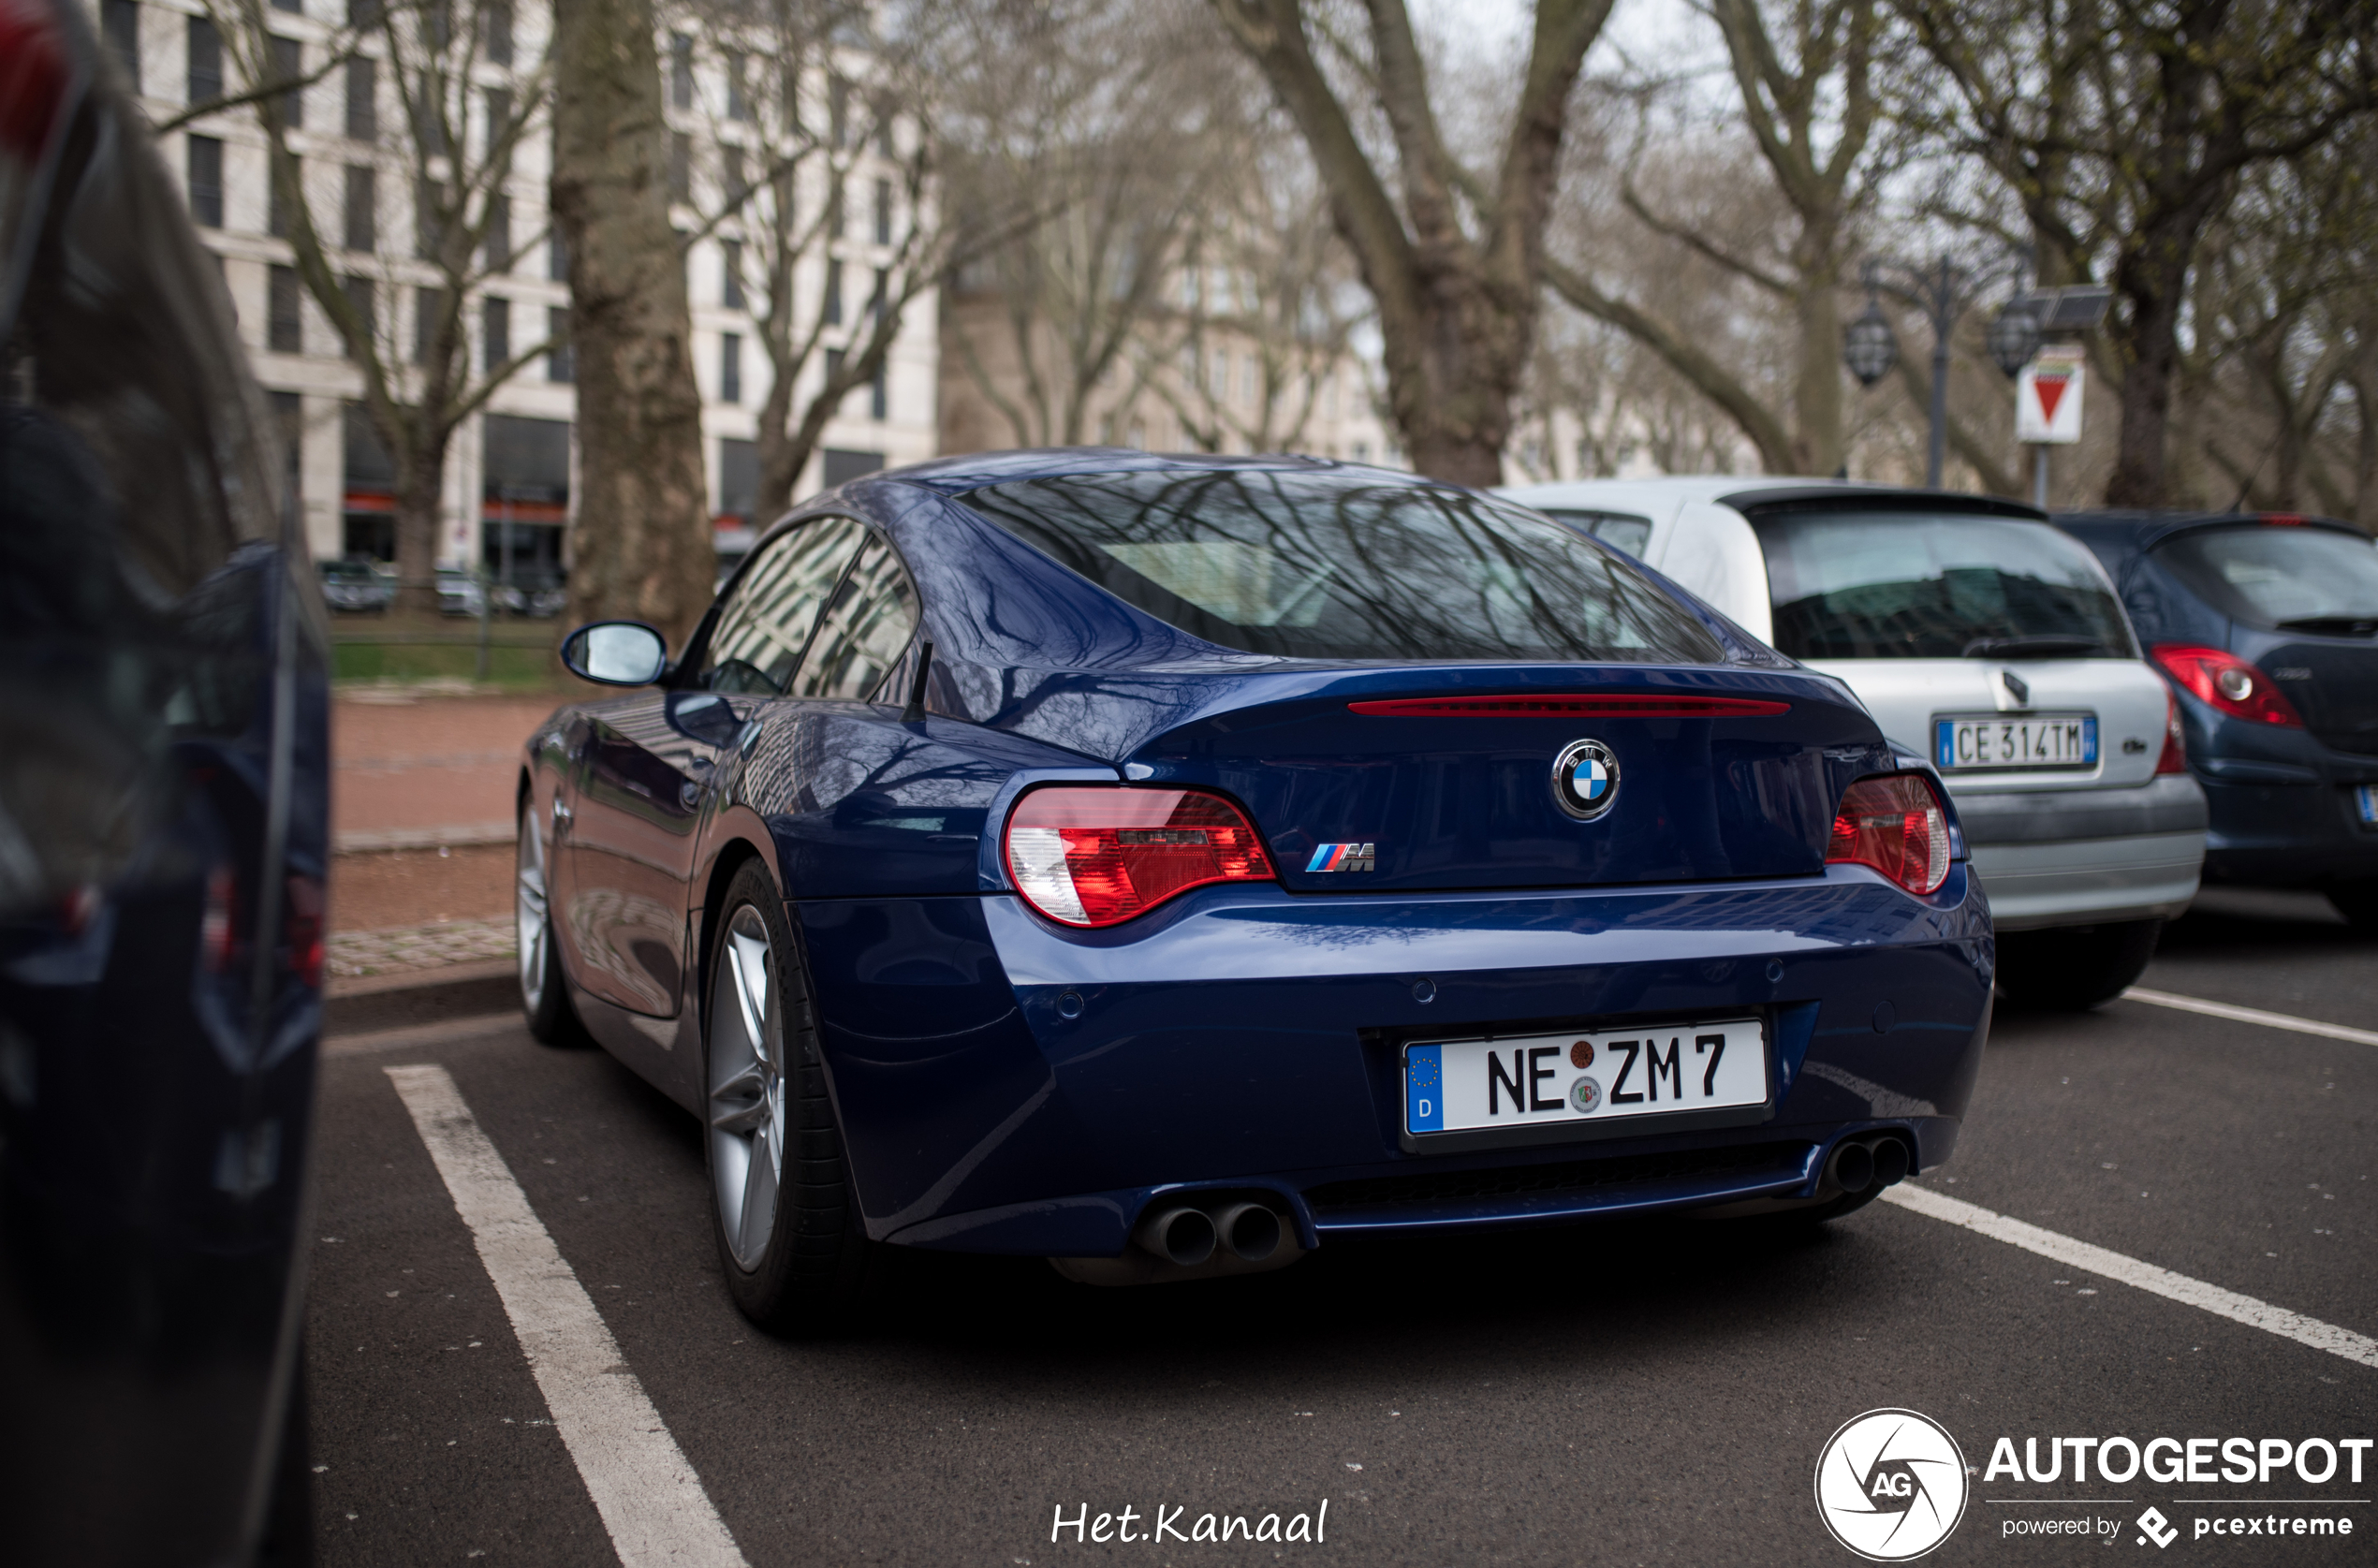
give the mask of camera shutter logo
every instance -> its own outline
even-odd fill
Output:
[[[1961,1450],[1945,1428],[1912,1410],[1886,1408],[1861,1414],[1837,1430],[1821,1450],[1815,1475],[1815,1496],[1820,1516],[1832,1536],[1852,1552],[1872,1561],[1896,1562],[1913,1560],[1931,1551],[1954,1531],[1969,1500],[1969,1480]]]
[[[1596,740],[1581,740],[1569,744],[1557,757],[1552,769],[1552,791],[1557,804],[1567,815],[1581,821],[1595,820],[1607,812],[1614,803],[1620,784],[1620,769],[1614,752]]]

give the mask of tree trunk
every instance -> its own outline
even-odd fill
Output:
[[[753,526],[765,527],[789,508],[793,491],[809,454],[808,446],[796,442],[788,431],[792,404],[795,368],[785,357],[773,364],[771,385],[760,411],[757,427],[757,484],[753,504]]]
[[[1841,360],[1842,331],[1837,287],[1828,269],[1820,265],[1801,272],[1801,290],[1796,303],[1798,359],[1794,392],[1793,473],[1824,479],[1836,474],[1844,462],[1842,371]]]
[[[2115,286],[2131,306],[2126,345],[2129,352],[2121,389],[2121,419],[2116,465],[2106,487],[2106,505],[2115,507],[2156,507],[2166,504],[2170,411],[2180,359],[2179,329],[2188,258],[2193,250],[2197,225],[2190,222],[2183,232],[2150,233],[2120,259]]]
[[[435,454],[425,462],[419,455],[399,466],[392,500],[398,588],[393,608],[402,613],[432,613],[440,608],[435,579],[441,531],[441,495],[446,443],[439,442]]]
[[[572,300],[571,336],[576,360],[580,468],[569,600],[577,620],[624,618],[649,622],[679,649],[712,597],[716,565],[707,515],[699,399],[690,351],[691,328],[683,258],[669,221],[664,175],[667,142],[651,0],[559,0],[555,9],[552,210],[567,248]]]

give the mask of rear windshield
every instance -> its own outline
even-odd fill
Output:
[[[2162,546],[2155,554],[2216,606],[2234,617],[2284,629],[2351,634],[2378,618],[2378,546],[2369,539],[2320,528],[2257,526],[2189,533]]]
[[[1233,649],[1279,656],[1330,659],[1721,663],[1725,651],[1707,627],[1623,558],[1533,512],[1472,492],[1353,472],[1176,469],[1020,481],[970,491],[965,500],[975,510],[1124,601],[1196,637]]]
[[[1895,511],[1791,511],[1758,515],[1752,520],[1764,548],[1773,610],[1773,645],[1799,658],[2137,656],[2127,623],[2087,548],[2045,522],[2004,517]]]

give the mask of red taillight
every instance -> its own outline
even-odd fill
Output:
[[[2167,692],[2167,711],[2165,742],[2155,769],[2156,775],[2183,774],[2189,771],[2185,744],[2185,735],[2176,698]]]
[[[286,907],[284,942],[289,969],[306,987],[319,989],[325,955],[324,930],[324,890],[321,883],[312,878],[293,875],[286,880],[288,896]]]
[[[231,967],[236,946],[235,917],[236,878],[228,866],[217,866],[208,875],[199,933],[200,960],[211,972],[225,973]]]
[[[1018,890],[1036,912],[1068,926],[1101,927],[1126,921],[1182,891],[1217,882],[1270,880],[1275,875],[1264,847],[1243,813],[1227,799],[1194,790],[1092,786],[1050,786],[1022,796],[1008,821],[1004,844],[1007,871]]]
[[[1517,694],[1497,696],[1397,698],[1349,702],[1349,711],[1368,716],[1438,717],[1591,717],[1702,718],[1781,715],[1791,708],[1784,701],[1669,694]]]
[[[1925,777],[1917,774],[1897,774],[1866,778],[1850,785],[1836,811],[1827,861],[1868,865],[1912,892],[1927,895],[1941,887],[1951,864],[1946,814]]]
[[[2224,713],[2252,721],[2301,729],[2303,721],[2292,703],[2257,667],[2223,650],[2192,645],[2158,644],[2152,650],[2154,660],[2184,689]]]

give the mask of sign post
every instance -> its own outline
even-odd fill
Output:
[[[2048,507],[2048,446],[2076,444],[2080,440],[2086,372],[2084,348],[2077,344],[2045,344],[2017,379],[2017,438],[2034,447],[2033,501],[2043,511]]]

